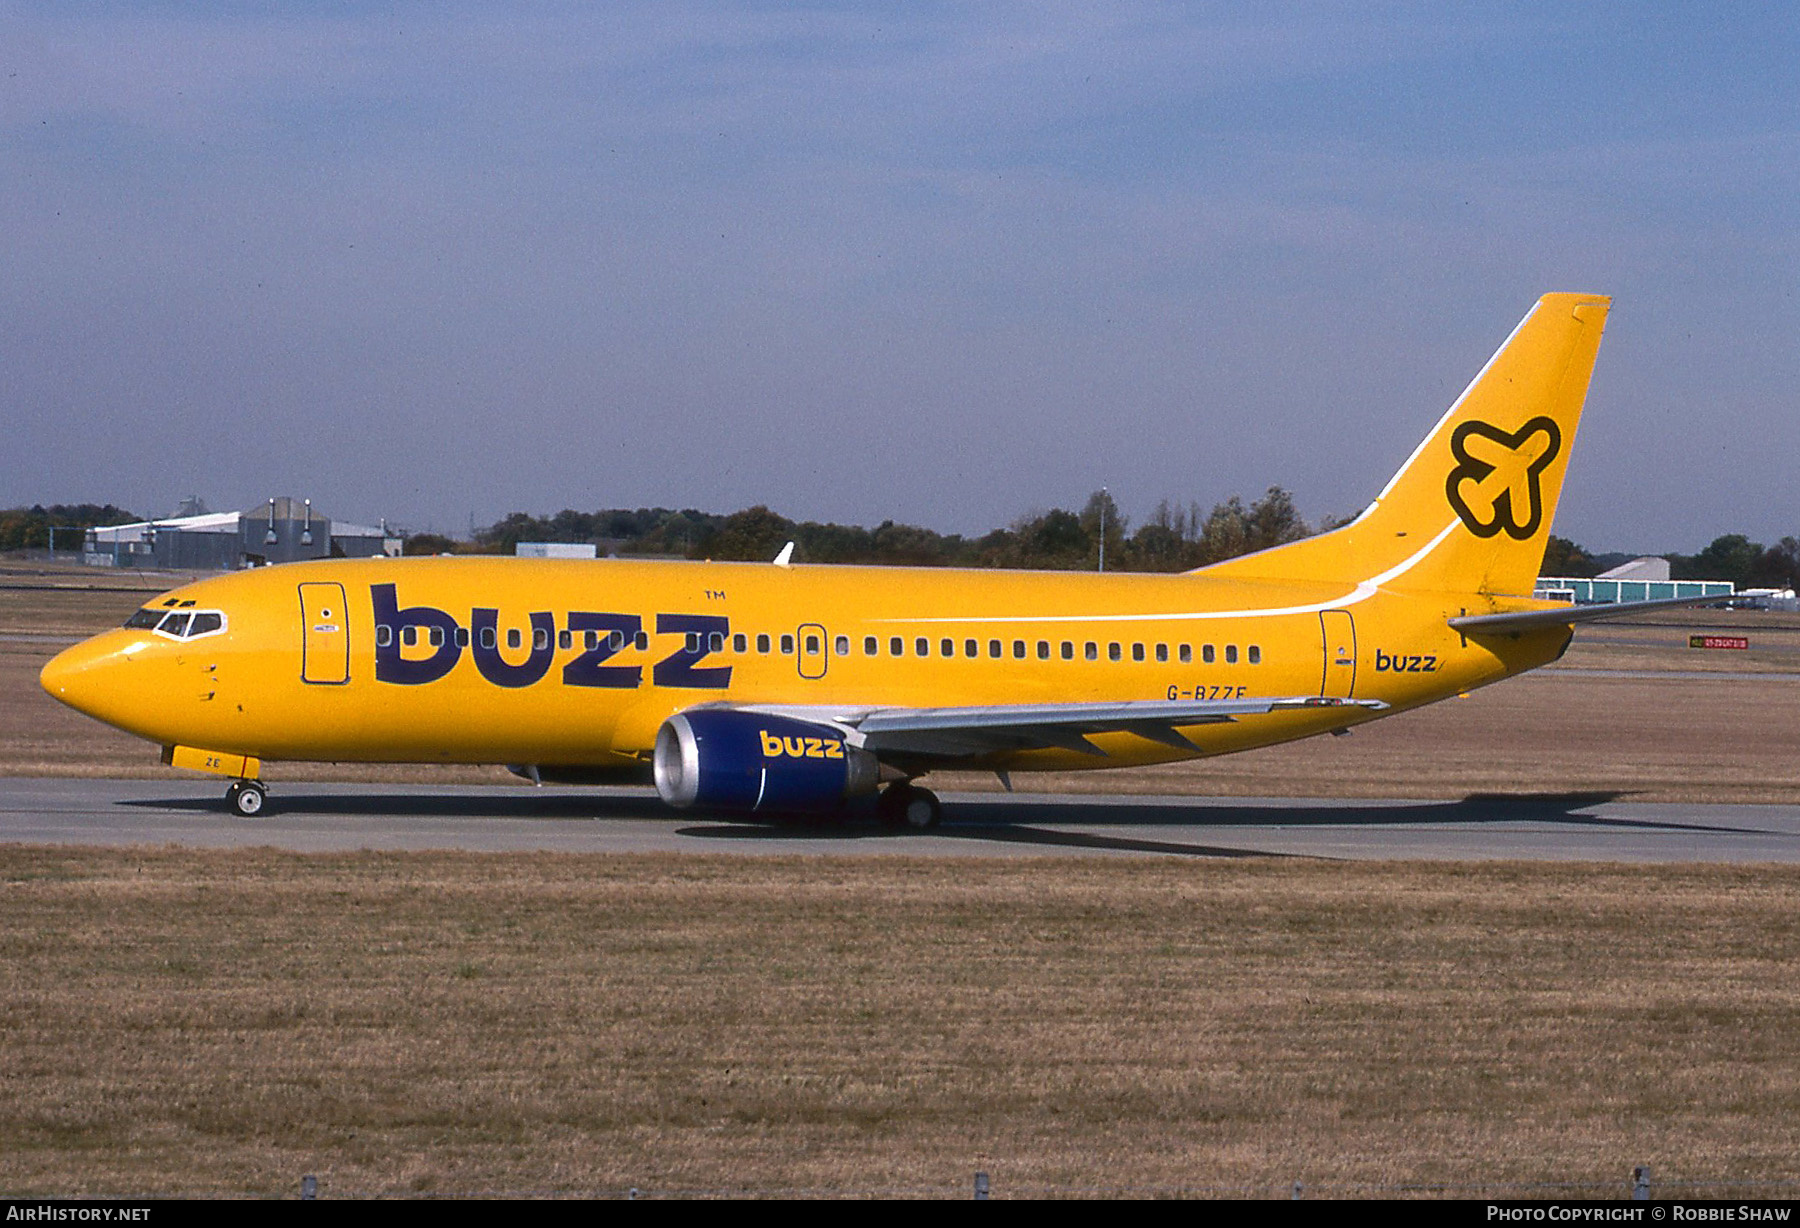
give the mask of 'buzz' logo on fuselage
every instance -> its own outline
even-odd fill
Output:
[[[631,689],[643,684],[643,665],[609,663],[628,647],[643,648],[644,618],[636,614],[570,611],[559,632],[553,612],[530,612],[531,645],[523,661],[506,661],[498,647],[499,610],[490,606],[473,608],[466,627],[447,611],[428,606],[400,607],[394,583],[370,585],[375,628],[375,680],[400,685],[424,685],[445,678],[468,650],[483,680],[502,688],[534,686],[550,674],[560,643],[571,649],[579,642],[582,650],[563,665],[560,676],[564,686]],[[651,665],[652,686],[724,690],[731,684],[731,665],[699,665],[729,633],[729,620],[724,616],[660,613],[654,615],[657,635],[681,635],[681,646]],[[427,655],[406,655],[402,650],[423,640]]]

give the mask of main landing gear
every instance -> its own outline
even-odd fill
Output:
[[[260,814],[264,808],[267,796],[267,787],[260,780],[240,780],[231,784],[226,793],[226,801],[239,817],[252,818]]]
[[[883,823],[892,827],[903,827],[923,830],[935,827],[941,822],[942,806],[937,796],[929,790],[906,782],[898,782],[889,786],[881,795],[877,803],[878,815]]]

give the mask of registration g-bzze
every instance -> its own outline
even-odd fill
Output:
[[[291,564],[197,581],[147,604],[122,627],[64,651],[41,674],[47,692],[84,713],[161,745],[167,763],[231,777],[230,804],[248,816],[264,806],[263,763],[284,760],[507,764],[535,780],[651,779],[670,805],[757,812],[833,809],[860,795],[880,793],[879,812],[892,823],[936,824],[941,806],[919,779],[940,768],[1020,772],[1146,764],[1227,753],[1328,733],[1482,686],[1557,659],[1579,622],[1600,613],[1531,598],[1607,314],[1605,297],[1560,293],[1543,297],[1362,514],[1330,533],[1179,575],[1078,574],[792,565],[789,550],[771,564],[414,557]]]

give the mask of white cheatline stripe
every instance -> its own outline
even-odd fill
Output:
[[[1459,525],[1453,518],[1433,539],[1407,559],[1387,571],[1356,584],[1353,589],[1341,597],[1326,601],[1285,607],[1190,612],[1047,616],[1037,615],[970,617],[896,618],[875,620],[882,623],[913,624],[1006,624],[1029,623],[1038,624],[1188,621],[1276,617],[1319,612],[1357,604],[1375,595],[1383,585],[1403,575],[1431,554]]]

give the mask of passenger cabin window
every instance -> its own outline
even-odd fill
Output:
[[[392,627],[387,624],[378,624],[375,630],[375,642],[378,647],[389,647],[392,643]]]
[[[558,645],[560,650],[569,650],[572,646],[572,632],[567,629],[563,629],[558,634]]]
[[[795,642],[794,637],[790,634],[782,634],[780,641],[780,650],[783,655],[793,655],[795,648]]]
[[[815,634],[808,634],[805,639],[806,652],[811,655],[817,655],[821,650],[821,640],[819,636]]]
[[[1037,642],[1037,657],[1041,660],[1046,660],[1050,659],[1051,653],[1050,645],[1048,641],[1041,640]]]
[[[1089,661],[1096,661],[1098,658],[1098,647],[1096,642],[1089,641],[1085,643],[1084,652],[1085,659]]]
[[[686,651],[690,654],[698,654],[701,649],[701,634],[698,632],[688,632],[685,637],[686,643]]]
[[[771,648],[771,640],[769,635],[765,633],[759,633],[756,638],[756,651],[760,654],[766,654],[770,652]]]
[[[494,627],[483,627],[480,632],[479,644],[482,649],[487,650],[495,648],[496,644]]]
[[[874,656],[878,654],[878,641],[877,637],[871,636],[865,636],[863,649],[865,656]]]
[[[1120,643],[1116,642],[1110,642],[1108,646],[1108,656],[1110,661],[1117,662],[1122,661],[1122,647]]]
[[[988,654],[991,659],[999,659],[1002,655],[1002,644],[1000,640],[996,639],[991,639],[988,644]]]
[[[1248,648],[1248,662],[1253,665],[1261,663],[1261,653],[1260,646],[1253,645]]]
[[[1180,663],[1185,664],[1191,663],[1192,657],[1192,652],[1191,645],[1185,644],[1179,645],[1178,655]]]
[[[1238,649],[1236,645],[1227,645],[1225,648],[1225,659],[1227,663],[1235,664],[1238,659]]]
[[[964,641],[964,655],[969,658],[973,659],[979,657],[979,644],[977,640],[971,638]]]
[[[1137,662],[1141,662],[1145,660],[1145,647],[1143,643],[1139,642],[1132,645],[1132,659]]]
[[[516,628],[508,629],[508,648],[515,650],[522,646],[522,635],[520,630]]]
[[[916,654],[920,657],[928,657],[930,648],[929,641],[926,637],[918,637],[915,642],[915,648]]]
[[[454,633],[454,641],[458,647],[468,647],[470,632],[465,628],[457,627]]]
[[[649,637],[647,632],[639,630],[633,638],[634,645],[636,649],[641,651],[648,648],[648,641]]]
[[[1215,650],[1214,646],[1210,644],[1205,644],[1202,649],[1202,659],[1205,664],[1212,664],[1215,660]]]
[[[955,654],[955,644],[953,639],[945,638],[940,642],[940,654],[947,658],[952,658]]]
[[[417,627],[412,625],[408,625],[402,628],[401,638],[403,645],[409,647],[416,645],[418,637],[417,634]]]
[[[723,632],[711,632],[708,636],[708,648],[710,652],[722,652],[725,644],[725,638]]]
[[[898,657],[904,655],[904,640],[900,637],[896,636],[890,638],[889,645],[889,651],[892,656]]]
[[[1026,643],[1022,640],[1015,640],[1013,643],[1013,658],[1023,660],[1027,654]]]
[[[1060,654],[1062,659],[1066,661],[1074,659],[1074,646],[1072,641],[1062,641],[1060,645]]]
[[[441,647],[444,642],[444,634],[442,626],[432,626],[429,630],[429,642],[432,647]],[[466,630],[459,628],[459,634],[466,635]]]
[[[747,651],[748,643],[747,636],[743,633],[736,633],[733,637],[733,652],[739,654],[745,654]]]

